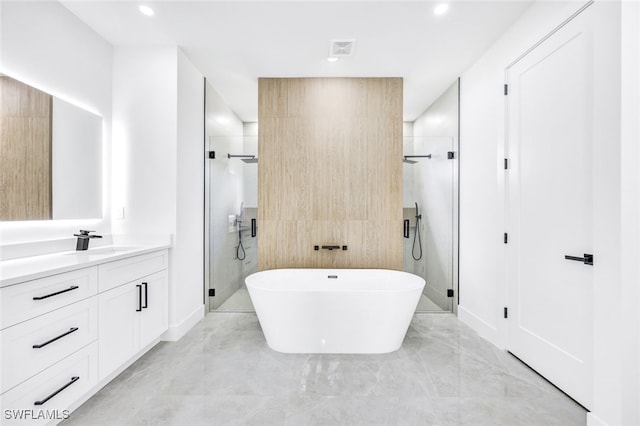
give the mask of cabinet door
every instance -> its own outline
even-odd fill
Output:
[[[143,308],[140,317],[140,348],[143,348],[167,330],[168,326],[167,270],[159,272],[148,276],[139,281],[142,285],[143,290],[142,303]]]
[[[136,286],[140,282],[132,282],[103,293],[98,296],[99,304],[99,381],[103,379],[127,361],[136,353],[139,347],[139,319],[142,311],[138,311],[140,304],[140,287]]]

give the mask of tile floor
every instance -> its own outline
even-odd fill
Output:
[[[514,358],[485,341],[450,314],[415,315],[401,350],[386,355],[353,355],[283,354],[270,350],[266,344],[255,314],[239,313],[211,313],[178,342],[161,342],[71,415],[63,426],[82,425],[296,425],[504,425],[561,426],[586,425],[586,411]]]

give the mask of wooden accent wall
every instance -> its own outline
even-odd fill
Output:
[[[259,82],[258,197],[258,266],[260,270],[280,268],[384,268],[401,270],[403,266],[402,221],[402,78],[260,78]],[[348,251],[313,250],[313,245],[348,245]]]
[[[25,84],[5,76],[0,76],[0,221],[52,219],[51,157],[51,140],[52,96]]]

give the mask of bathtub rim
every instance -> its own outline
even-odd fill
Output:
[[[256,272],[246,277],[244,281],[248,289],[252,288],[256,290],[278,292],[328,292],[332,291],[339,292],[391,292],[414,291],[419,289],[423,291],[426,284],[425,279],[418,275],[408,272],[390,269],[376,268],[276,268]],[[392,273],[412,279],[408,282],[405,282],[400,286],[385,288],[380,288],[370,287],[360,288],[338,287],[339,281],[329,282],[327,286],[310,288],[302,286],[293,286],[278,288],[270,287],[268,282],[255,281],[261,278],[257,275],[266,275],[270,273],[274,274],[279,271],[326,271],[330,276],[332,272],[340,273],[340,271],[368,271],[372,272],[381,271],[387,273]]]

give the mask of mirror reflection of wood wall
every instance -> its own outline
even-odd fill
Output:
[[[51,131],[52,125],[52,96],[25,84],[5,76],[0,76],[0,221],[52,219],[52,194],[51,175],[52,141]]]

